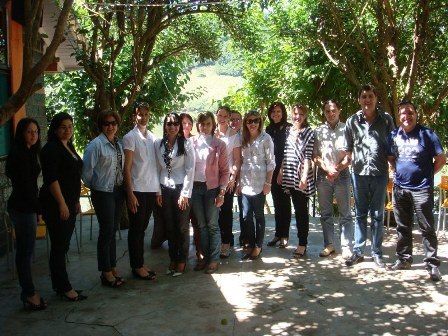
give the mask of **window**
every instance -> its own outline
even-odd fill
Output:
[[[8,66],[8,41],[7,24],[7,20],[6,9],[4,6],[0,6],[0,67],[4,67],[4,68]]]

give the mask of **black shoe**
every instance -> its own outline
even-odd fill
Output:
[[[430,278],[432,281],[437,282],[441,280],[442,280],[442,276],[440,272],[438,267],[436,266],[432,266],[428,265],[427,267],[428,273],[429,271]]]
[[[382,268],[386,267],[385,266],[385,264],[383,260],[382,256],[376,255],[373,256],[374,262],[375,263],[377,267]]]
[[[105,274],[101,274],[100,279],[103,286],[111,287],[112,288],[117,288],[124,284],[123,283],[123,282],[117,278],[114,278],[114,280],[109,280],[103,275]]]
[[[77,291],[78,295],[75,297],[69,297],[64,293],[60,294],[61,301],[62,300],[64,300],[74,302],[81,301],[87,299],[87,296],[83,295],[78,292]]]
[[[26,298],[22,298],[23,305],[25,310],[32,311],[37,311],[44,310],[46,309],[48,305],[46,301],[42,298],[40,298],[40,300],[39,304],[35,304],[28,300],[30,299],[28,298],[24,297]]]
[[[271,247],[276,246],[276,244],[280,241],[280,237],[274,237],[271,241],[267,243],[267,246]]]
[[[359,255],[355,253],[349,258],[349,259],[345,261],[346,266],[350,267],[351,266],[360,262],[364,261],[364,257]]]
[[[256,255],[250,255],[249,259],[253,261],[259,259],[262,252],[262,249],[260,249],[259,253]]]
[[[148,271],[148,275],[144,276],[142,276],[135,270],[137,269],[132,269],[132,272],[133,276],[139,279],[144,280],[155,280],[156,278],[156,273],[153,271],[152,270]]]
[[[387,266],[387,269],[392,271],[403,270],[407,270],[411,269],[411,264],[409,261],[403,260],[405,261],[400,260],[396,260],[396,262]]]

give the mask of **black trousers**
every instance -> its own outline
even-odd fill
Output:
[[[229,244],[234,245],[234,237],[232,232],[233,228],[233,204],[234,192],[226,192],[224,196],[224,202],[220,209],[218,223],[220,228],[221,236],[221,240],[223,244]]]
[[[139,192],[133,191],[138,201],[139,205],[135,214],[128,211],[129,222],[128,241],[128,246],[130,262],[131,269],[141,268],[144,263],[144,242],[145,230],[147,229],[151,215],[155,205],[155,192]]]
[[[282,238],[288,238],[291,220],[291,198],[289,194],[285,193],[281,185],[276,184],[278,172],[274,172],[271,189],[272,196],[275,213],[275,237]]]

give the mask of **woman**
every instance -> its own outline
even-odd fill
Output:
[[[275,210],[275,237],[266,245],[271,246],[275,246],[280,241],[279,248],[285,248],[288,243],[290,223],[291,221],[291,204],[290,195],[285,192],[281,185],[277,184],[277,177],[279,173],[283,159],[287,131],[292,125],[287,122],[287,114],[285,106],[282,102],[273,102],[268,109],[268,114],[269,124],[266,130],[273,140],[276,166],[272,178],[272,189],[271,187],[274,208]]]
[[[196,256],[198,261],[203,260],[203,255],[202,251],[200,234],[199,227],[195,216],[190,205],[190,214],[189,218],[193,229],[193,238],[196,249]],[[181,113],[180,116],[184,137],[189,140],[194,135],[191,133],[193,125],[193,119],[190,114],[186,113]]]
[[[219,208],[223,205],[225,191],[229,180],[229,168],[225,143],[214,135],[216,127],[216,123],[212,112],[205,112],[198,115],[197,124],[198,135],[192,138],[196,162],[195,167],[194,182],[192,194],[192,206],[199,225],[201,236],[201,245],[203,249],[204,256],[204,260],[199,260],[194,269],[196,271],[205,270],[205,274],[211,274],[217,271],[219,260],[221,238],[218,224]]]
[[[149,105],[145,103],[137,103],[133,116],[136,124],[134,128],[123,137],[123,146],[125,158],[124,171],[124,178],[125,188],[127,195],[127,202],[129,221],[128,245],[130,264],[134,277],[143,280],[154,280],[157,274],[144,263],[144,240],[145,232],[155,205],[156,192],[160,189],[158,174],[156,175],[157,167],[154,143],[156,138],[147,128],[147,124],[149,120]]]
[[[314,131],[309,127],[307,119],[307,110],[306,106],[299,104],[295,104],[292,108],[292,113],[293,125],[288,132],[285,145],[284,157],[281,169],[278,174],[277,183],[282,185],[291,195],[292,202],[294,206],[296,222],[298,234],[299,245],[293,253],[293,256],[297,258],[303,258],[306,253],[308,241],[309,223],[309,197],[313,195],[315,191],[315,185],[312,166],[312,157],[314,141]]]
[[[274,145],[272,139],[267,133],[263,131],[263,121],[260,113],[256,111],[250,111],[243,117],[242,142],[242,162],[238,190],[242,195],[242,201],[244,225],[247,231],[249,243],[249,249],[242,259],[256,260],[260,257],[265,233],[265,226],[264,207],[266,196],[271,190],[271,184],[273,173],[275,167],[274,150]]]
[[[164,135],[162,139],[157,139],[155,143],[156,153],[161,191],[161,196],[157,196],[158,203],[161,207],[168,239],[170,263],[166,274],[175,277],[182,275],[185,271],[189,248],[189,217],[190,209],[189,200],[191,196],[193,186],[194,170],[195,161],[191,143],[184,136],[179,115],[175,113],[170,113],[164,117]]]
[[[31,261],[34,250],[37,223],[41,217],[39,208],[37,179],[41,169],[38,161],[38,157],[41,143],[40,138],[40,128],[36,120],[29,118],[25,118],[20,120],[17,126],[14,141],[8,156],[6,164],[6,175],[10,178],[12,185],[12,191],[7,204],[9,214],[14,224],[16,239],[16,263],[19,282],[22,289],[21,294],[21,299],[26,310],[41,310],[46,309],[47,303],[35,290],[31,273]]]
[[[118,288],[124,283],[124,279],[120,276],[116,266],[116,232],[119,226],[124,198],[123,179],[124,155],[121,142],[117,139],[116,135],[121,119],[117,112],[109,110],[98,113],[97,126],[100,133],[86,148],[83,159],[84,163],[83,168],[83,180],[85,185],[91,189],[92,201],[95,210],[99,225],[99,233],[97,245],[97,251],[98,269],[101,273],[100,277],[102,285],[114,288]]]
[[[216,136],[226,144],[230,175],[226,190],[224,197],[224,202],[220,209],[218,221],[221,233],[221,247],[220,258],[228,258],[230,255],[230,247],[234,245],[234,239],[232,231],[233,217],[233,202],[235,186],[235,181],[239,171],[241,163],[241,139],[239,134],[229,126],[229,122],[231,111],[227,106],[220,106],[216,112],[217,124],[217,128],[215,132]]]
[[[70,240],[74,230],[77,213],[80,209],[81,172],[83,163],[72,144],[73,128],[73,118],[68,114],[63,112],[55,115],[52,120],[48,132],[48,141],[41,151],[41,159],[43,179],[43,185],[40,191],[40,198],[43,217],[47,225],[51,243],[50,258],[49,262],[52,285],[53,289],[64,299],[75,302],[88,298],[72,288],[66,269],[65,256],[69,249]]]

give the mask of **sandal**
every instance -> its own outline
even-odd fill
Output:
[[[276,246],[277,242],[278,242],[280,241],[280,237],[274,237],[271,241],[267,243],[267,246],[271,247]]]
[[[296,258],[303,258],[305,255],[307,250],[307,246],[298,246],[296,250],[293,253],[293,257]]]
[[[145,276],[140,275],[136,270],[137,269],[132,269],[132,272],[133,276],[139,279],[144,280],[152,280],[156,279],[156,274],[153,270],[149,270],[147,275]]]
[[[109,280],[103,275],[105,274],[101,274],[100,278],[103,286],[107,286],[113,288],[117,288],[124,284],[123,283],[119,278],[115,277],[114,280]]]
[[[37,311],[44,310],[46,309],[48,305],[46,301],[42,298],[40,298],[40,300],[39,304],[36,304],[30,301],[28,297],[27,297],[22,300],[23,304],[25,310],[32,311]]]

